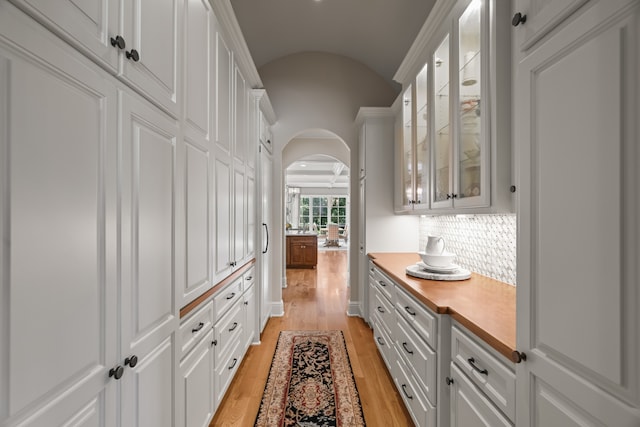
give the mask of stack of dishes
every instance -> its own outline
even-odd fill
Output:
[[[447,280],[452,281],[469,279],[471,275],[470,271],[461,267],[453,262],[457,254],[444,250],[444,242],[442,242],[441,249],[437,248],[433,249],[428,243],[426,252],[418,252],[422,259],[422,261],[407,267],[405,272],[409,275],[416,277],[433,280]]]

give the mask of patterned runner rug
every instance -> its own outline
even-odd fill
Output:
[[[342,331],[281,331],[255,424],[259,427],[286,426],[302,426],[306,427],[325,426],[340,426],[349,427],[366,426]]]

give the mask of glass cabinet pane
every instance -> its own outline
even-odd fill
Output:
[[[433,62],[434,66],[434,119],[435,139],[433,147],[434,165],[434,202],[447,200],[451,194],[450,187],[450,167],[451,139],[449,109],[449,96],[450,92],[449,77],[449,36],[447,36],[437,49],[434,54]]]
[[[482,0],[473,0],[459,19],[459,44],[458,48],[459,56],[459,97],[457,105],[459,114],[458,175],[458,198],[481,196],[481,183],[481,167],[482,133],[481,106],[481,20]]]
[[[402,118],[403,158],[403,172],[402,176],[403,182],[403,206],[407,206],[411,205],[414,199],[413,188],[413,179],[412,144],[412,135],[413,131],[412,118],[412,88],[410,85],[403,94]]]
[[[427,203],[428,197],[427,193],[428,187],[429,172],[428,163],[428,96],[427,92],[428,78],[428,64],[425,65],[416,78],[416,151],[415,155],[416,159],[416,190],[415,188],[416,203],[421,204]]]

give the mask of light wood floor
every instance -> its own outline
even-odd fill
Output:
[[[274,352],[279,332],[283,330],[338,329],[343,331],[366,421],[368,427],[404,427],[413,425],[373,340],[372,331],[361,318],[347,316],[347,251],[324,251],[318,253],[318,265],[316,269],[287,269],[287,288],[283,289],[285,316],[280,318],[270,318],[262,334],[260,345],[250,347],[231,385],[219,407],[209,427],[236,426],[253,426],[258,410]]]

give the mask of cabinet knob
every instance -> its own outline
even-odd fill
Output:
[[[121,366],[119,365],[114,368],[110,369],[109,373],[109,377],[113,377],[117,380],[118,380],[122,377],[124,372],[124,368]]]
[[[216,346],[217,344],[217,340],[213,340],[211,343],[212,346]]]
[[[129,367],[133,368],[137,365],[138,361],[138,357],[136,355],[132,355],[132,356],[126,358],[124,362],[125,366],[129,366]]]
[[[454,380],[452,378],[448,377],[447,376],[445,380],[447,385],[450,385],[454,383]]]
[[[138,62],[139,60],[139,54],[137,50],[133,49],[130,51],[125,52],[126,58],[129,59],[133,60],[134,62]]]
[[[446,196],[447,200],[452,198],[452,194],[447,193]]]
[[[515,363],[519,363],[523,361],[526,361],[527,357],[525,353],[524,352],[520,352],[516,350],[514,350],[511,355],[511,360]]]
[[[124,49],[125,49],[126,45],[125,40],[119,35],[117,35],[114,39],[113,36],[110,40],[112,46],[115,47],[116,47],[121,50]]]
[[[512,20],[512,24],[515,28],[516,27],[520,24],[522,24],[526,23],[527,18],[526,14],[524,15],[519,12],[518,12],[513,16]]]

